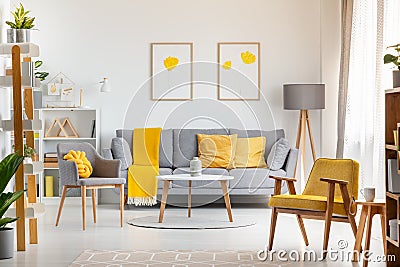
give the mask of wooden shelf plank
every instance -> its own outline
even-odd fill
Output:
[[[400,87],[395,88],[387,89],[385,91],[386,94],[400,93]]]
[[[400,198],[400,194],[392,193],[388,191],[386,192],[386,196],[396,200],[399,200]]]
[[[387,144],[386,143],[385,148],[391,150],[398,151],[397,148],[398,147],[393,144]]]
[[[85,137],[81,137],[75,138],[77,137],[72,138],[66,137],[46,137],[42,139],[45,141],[51,141],[68,140],[96,140],[96,138]]]
[[[399,244],[399,242],[390,238],[389,236],[386,236],[386,240],[391,243],[397,247],[400,247]]]

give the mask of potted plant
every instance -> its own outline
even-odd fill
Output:
[[[36,17],[30,17],[26,16],[31,12],[25,10],[22,4],[20,2],[20,6],[16,8],[14,12],[11,12],[14,18],[14,22],[10,21],[6,21],[6,24],[12,28],[7,30],[7,43],[21,43],[30,41],[30,30],[34,27],[33,23]]]
[[[10,223],[15,222],[18,218],[3,217],[9,206],[15,202],[22,195],[24,191],[22,190],[15,192],[4,192],[10,180],[13,176],[22,162],[24,158],[15,153],[9,155],[0,162],[0,259],[12,258],[14,253],[14,229],[6,227]]]
[[[25,144],[24,145],[24,154],[23,152],[24,164],[25,162],[27,164],[32,163],[32,156],[36,155],[36,150],[34,148],[30,147]],[[13,148],[14,150],[14,146],[13,144]]]
[[[384,64],[387,64],[392,63],[396,66],[397,70],[394,70],[393,73],[393,88],[400,87],[400,42],[399,44],[388,46],[387,49],[391,49],[395,51],[394,55],[390,53],[386,54],[384,57]]]

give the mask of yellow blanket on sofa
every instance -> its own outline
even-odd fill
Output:
[[[157,194],[157,181],[156,176],[159,175],[159,148],[161,132],[162,128],[134,128],[133,143],[133,157],[134,161],[133,165],[128,168],[128,204],[133,204],[136,206],[148,206],[155,205],[157,202],[156,198]]]

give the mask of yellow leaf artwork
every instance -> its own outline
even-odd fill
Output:
[[[232,61],[227,61],[223,63],[222,68],[227,69],[225,70],[230,70],[232,65]]]
[[[250,52],[248,51],[244,52],[242,52],[241,55],[242,60],[244,64],[251,64],[255,62],[256,58],[256,56]]]
[[[55,93],[56,91],[56,86],[53,84],[50,89],[51,94],[52,93]]]
[[[165,68],[169,71],[173,70],[178,64],[179,63],[179,59],[178,58],[169,56],[170,57],[168,57],[164,60],[164,64]]]

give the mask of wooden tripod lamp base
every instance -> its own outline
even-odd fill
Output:
[[[314,162],[316,160],[316,156],[314,142],[309,118],[309,114],[308,110],[300,110],[300,114],[299,119],[297,136],[296,143],[296,148],[300,150],[301,154],[301,159],[302,167],[303,171],[305,169],[306,147],[306,129],[307,127],[308,131],[310,142],[313,159]],[[296,175],[296,171],[295,169],[295,173]],[[300,147],[301,144],[301,149]]]
[[[313,159],[315,162],[316,158],[315,148],[312,133],[309,117],[309,110],[319,110],[325,108],[325,84],[284,84],[283,88],[284,110],[300,110],[300,115],[299,119],[297,136],[296,143],[296,148],[300,150],[301,154],[301,160],[303,176],[304,177],[306,152],[306,127],[308,131]],[[296,176],[296,168],[293,175]]]

